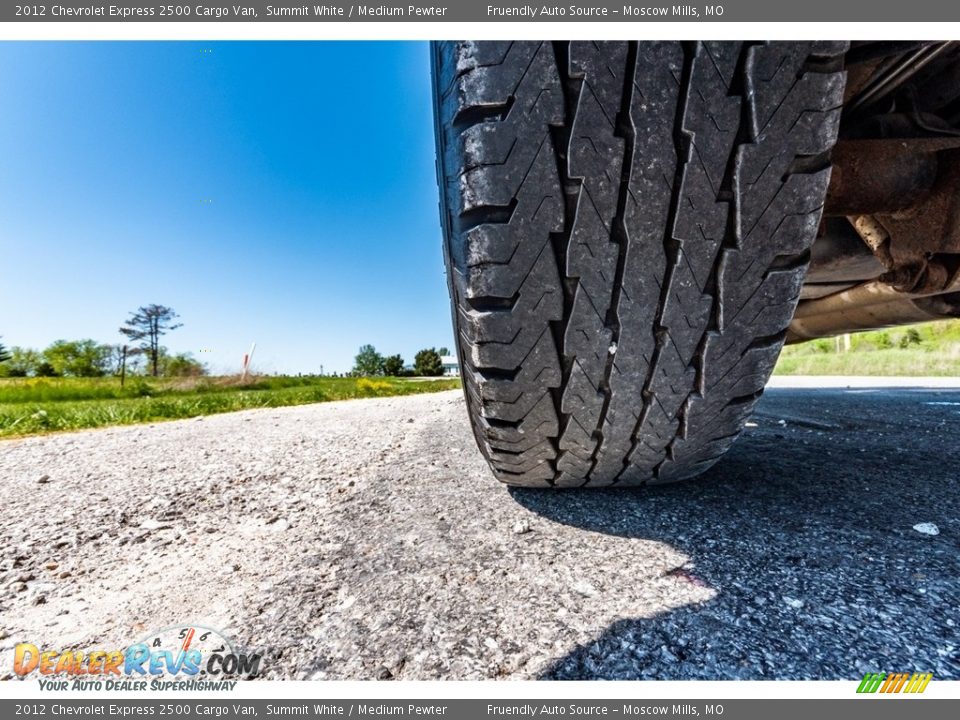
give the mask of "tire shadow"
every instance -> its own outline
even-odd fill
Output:
[[[651,617],[618,620],[592,640],[554,662],[540,677],[551,679],[858,679],[867,671],[933,671],[936,679],[960,679],[960,573],[958,472],[960,421],[960,392],[769,390],[759,405],[756,422],[713,469],[696,481],[637,489],[554,492],[511,489],[517,503],[552,521],[594,532],[665,542],[687,555],[691,562],[670,572],[678,582],[705,583],[717,590],[715,599]],[[912,528],[923,521],[937,524],[940,535],[925,535]]]

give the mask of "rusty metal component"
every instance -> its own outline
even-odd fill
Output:
[[[885,282],[899,292],[916,295],[934,295],[950,291],[950,271],[937,261],[925,263],[919,266],[901,266],[878,278],[883,282]]]
[[[938,163],[934,146],[926,139],[898,140],[879,139],[875,140],[846,140],[838,142],[832,153],[833,168],[824,211],[826,215],[865,215],[903,210],[917,204],[931,191],[936,180]]]
[[[837,145],[836,164],[827,202],[827,212],[844,214],[862,243],[861,247],[872,255],[872,265],[850,243],[850,234],[835,216],[824,221],[822,237],[814,247],[810,274],[801,295],[801,301],[788,332],[788,342],[911,323],[960,316],[960,137],[930,137],[892,140],[851,140]]]
[[[841,137],[832,154],[833,172],[824,207],[824,220],[811,254],[810,269],[788,337],[789,342],[960,315],[960,114],[957,110],[960,94],[956,81],[960,76],[960,43],[864,44],[851,50],[847,59],[850,72],[841,125]],[[810,157],[811,167],[823,158]]]
[[[833,313],[794,319],[789,326],[786,337],[786,344],[793,344],[819,338],[836,336],[846,333],[894,327],[910,324],[960,317],[960,305],[956,306],[953,312],[948,314],[931,312],[916,301],[896,296],[888,302],[867,305],[855,306]],[[801,305],[812,304],[821,300],[816,300]]]
[[[881,223],[869,215],[850,216],[850,221],[852,225],[862,239],[875,254],[879,254],[885,243],[889,242],[890,236]]]
[[[938,174],[933,190],[920,202],[909,208],[894,212],[877,214],[876,219],[890,235],[889,249],[893,267],[923,264],[927,258],[941,254],[960,254],[960,150],[938,152]]]
[[[827,215],[846,215],[865,243],[890,271],[905,268],[921,269],[930,257],[941,254],[960,254],[960,136],[901,140],[858,140],[841,142],[837,147],[834,169],[825,208]]]
[[[800,296],[800,302],[817,299],[832,295],[855,286],[860,283],[852,282],[838,282],[836,283],[805,283],[801,289]]]
[[[864,281],[877,278],[889,269],[853,228],[847,218],[827,218],[823,221],[821,234],[812,248],[810,264],[800,299],[820,297],[837,292]]]
[[[787,337],[788,343],[858,331],[947,318],[960,317],[960,271],[950,277],[948,268],[931,263],[937,277],[947,278],[943,285],[935,291],[924,290],[904,291],[889,282],[898,278],[887,277],[867,282],[828,296],[801,302],[789,327]]]

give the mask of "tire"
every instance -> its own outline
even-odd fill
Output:
[[[835,141],[844,86],[843,43],[506,42],[434,43],[432,51],[441,212],[455,331],[468,410],[477,442],[499,480],[517,486],[604,486],[668,482],[696,476],[712,465],[739,435],[774,366],[796,305],[829,180],[829,152]]]

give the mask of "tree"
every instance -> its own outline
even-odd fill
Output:
[[[24,377],[32,375],[36,375],[36,370],[38,366],[42,361],[41,354],[32,349],[15,346],[10,349],[10,358],[3,366],[5,374],[12,377]]]
[[[384,359],[383,368],[384,374],[390,376],[399,376],[403,374],[404,370],[404,363],[401,355],[397,354],[395,355],[389,356]]]
[[[10,362],[13,358],[12,352],[5,347],[1,342],[0,344],[0,376],[5,377],[22,377],[27,375],[26,371],[17,367]]]
[[[441,357],[451,355],[451,354],[448,348],[444,346],[438,349],[437,352]]]
[[[383,374],[384,366],[384,357],[370,344],[361,346],[358,353],[355,357],[355,364],[352,373],[358,376],[370,376]]]
[[[57,375],[80,377],[99,377],[107,374],[110,370],[110,362],[111,350],[110,346],[102,345],[91,339],[74,341],[58,340],[43,351],[43,360],[51,366]]]
[[[171,356],[164,353],[160,361],[161,372],[164,377],[199,377],[207,374],[207,367],[202,363],[197,360],[189,353],[179,353]]]
[[[416,355],[414,365],[415,374],[422,376],[442,376],[444,372],[440,355],[434,348],[430,348],[419,351]]]
[[[121,327],[118,331],[136,343],[140,343],[140,348],[149,357],[153,376],[158,376],[159,372],[160,346],[159,341],[161,336],[182,326],[182,324],[173,322],[179,317],[173,309],[162,305],[153,304],[146,306],[142,306],[128,318],[125,325]]]
[[[109,346],[109,373],[115,376],[120,376],[125,370],[126,359],[129,354],[129,350],[125,351],[125,345],[121,344]]]

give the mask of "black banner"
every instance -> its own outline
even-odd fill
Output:
[[[480,720],[506,718],[518,720],[553,720],[557,718],[587,720],[658,718],[722,718],[726,720],[806,720],[817,717],[881,720],[891,720],[957,717],[959,701],[875,696],[868,698],[821,700],[758,699],[578,700],[501,700],[479,699],[431,700],[259,700],[234,699],[194,700],[183,698],[147,700],[69,699],[18,701],[0,700],[0,717],[29,717],[41,720],[65,717],[114,718],[176,717],[183,720],[290,717],[320,720],[336,718],[418,720],[437,718],[460,720]]]
[[[445,3],[434,0],[419,0],[403,3],[359,3],[328,2],[306,3],[248,0],[239,3],[195,2],[164,3],[147,0],[116,0],[109,2],[82,0],[61,0],[60,2],[29,4],[3,4],[0,8],[0,21],[9,22],[472,22],[693,22],[947,22],[960,20],[960,4],[931,0],[916,0],[906,3],[890,0],[874,0],[869,3],[838,3],[833,0],[806,0],[802,3],[776,3],[765,0],[729,0],[719,3],[701,3],[625,2],[621,0],[590,0],[586,2],[544,3],[514,1],[487,3],[480,1]]]

